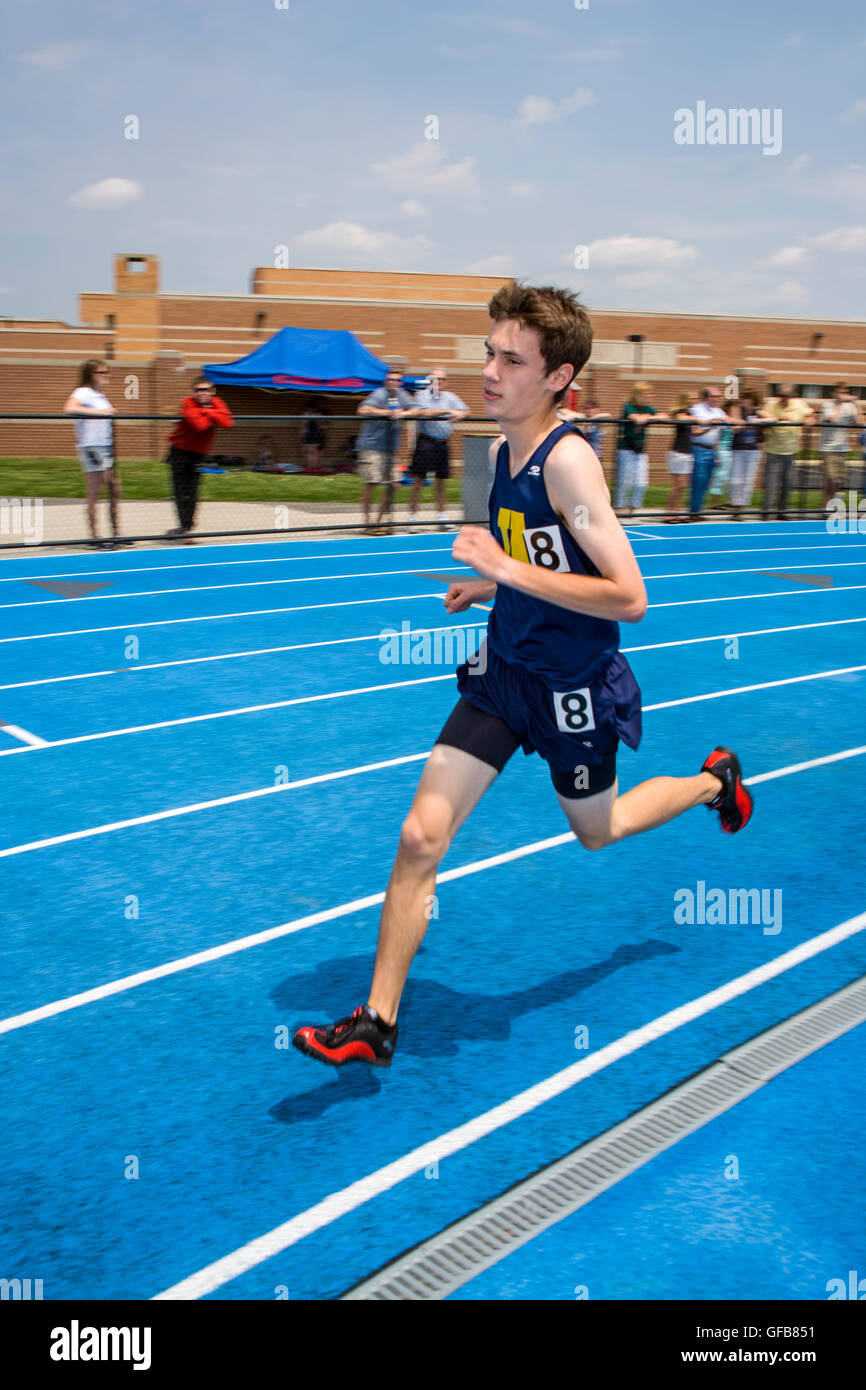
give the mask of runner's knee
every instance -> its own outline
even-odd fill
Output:
[[[599,830],[591,831],[573,827],[580,843],[586,850],[598,850],[612,843],[614,839],[612,832]]]
[[[438,863],[448,849],[451,838],[448,827],[443,818],[426,808],[421,810],[413,807],[402,826],[399,848],[404,857],[418,863]]]

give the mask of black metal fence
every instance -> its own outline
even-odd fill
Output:
[[[198,478],[194,531],[197,538],[278,536],[306,532],[354,533],[375,525],[401,529],[419,529],[482,520],[476,504],[467,513],[466,500],[471,472],[475,498],[485,486],[486,446],[497,434],[497,425],[486,417],[467,419],[455,427],[449,444],[451,473],[442,497],[431,477],[414,486],[411,471],[415,426],[404,420],[388,487],[368,486],[359,466],[357,442],[362,422],[357,415],[281,416],[236,416],[234,428],[217,431],[210,454],[202,457]],[[82,474],[70,415],[0,414],[0,549],[86,543],[91,539]],[[168,437],[178,417],[118,413],[112,417],[113,449],[120,488],[119,531],[129,541],[159,541],[179,525],[173,482],[167,463]],[[673,423],[648,421],[641,477],[626,480],[622,469],[634,466],[622,453],[624,419],[575,421],[579,428],[597,430],[596,443],[613,500],[630,520],[677,518],[692,511],[688,476],[674,491],[669,456]],[[800,450],[791,468],[786,497],[772,499],[772,510],[792,517],[823,513],[828,493],[866,488],[866,470],[858,430],[851,428],[849,449],[827,461],[821,457],[822,430],[840,427],[814,424],[800,427]],[[722,447],[715,450],[715,463],[700,515],[729,515],[738,499],[731,497],[730,451]],[[746,500],[735,507],[738,515],[760,517],[767,509],[763,450]],[[107,497],[97,503],[97,526],[103,537],[109,534]]]

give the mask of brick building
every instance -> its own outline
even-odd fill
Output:
[[[485,306],[504,278],[399,272],[259,268],[253,271],[250,293],[213,295],[161,291],[158,256],[123,253],[114,257],[114,287],[109,293],[80,293],[79,327],[56,321],[0,318],[0,411],[59,411],[86,357],[106,357],[112,364],[111,398],[120,413],[171,415],[203,363],[231,362],[253,350],[284,326],[349,329],[377,356],[418,372],[438,364],[448,367],[451,387],[466,400],[473,415],[483,416],[479,373],[489,321]],[[737,375],[741,383],[770,394],[781,381],[793,381],[803,396],[829,395],[833,382],[844,377],[861,396],[866,396],[866,322],[596,309],[590,306],[595,335],[593,355],[580,378],[583,399],[596,398],[604,409],[617,414],[636,380],[652,382],[657,406],[668,408],[680,392]],[[72,455],[72,430],[66,422],[26,426],[0,421],[0,456]],[[225,388],[222,392],[236,414],[302,414],[310,405],[304,393]],[[119,422],[118,451],[122,457],[158,458],[164,450],[168,424]],[[662,463],[667,431],[658,431],[652,451],[655,466]],[[350,413],[356,403],[352,397],[333,401],[333,413]],[[464,426],[489,432],[489,425]]]

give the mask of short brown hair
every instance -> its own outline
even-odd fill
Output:
[[[101,368],[105,367],[106,363],[103,359],[89,359],[83,363],[80,370],[79,387],[92,387],[96,371]]]
[[[564,364],[571,364],[576,378],[590,356],[592,344],[592,325],[586,310],[580,303],[577,294],[551,286],[535,287],[513,280],[501,287],[488,303],[488,311],[493,321],[516,320],[524,327],[535,330],[539,334],[541,355],[548,375]],[[554,395],[554,404],[559,404],[565,396],[569,383]]]

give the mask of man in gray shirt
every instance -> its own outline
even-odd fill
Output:
[[[382,485],[382,496],[376,528],[382,527],[384,519],[390,512],[392,496],[394,458],[400,447],[402,429],[401,420],[416,416],[412,399],[401,386],[402,374],[397,368],[389,368],[383,386],[375,389],[358,408],[357,415],[365,418],[356,443],[358,459],[358,472],[363,481],[362,504],[365,529],[371,530],[370,513],[373,488]]]
[[[468,407],[456,394],[442,388],[447,381],[447,371],[438,366],[430,374],[429,385],[415,395],[415,406],[419,416],[414,454],[408,471],[413,480],[409,503],[409,522],[416,522],[420,491],[429,471],[433,471],[438,522],[447,523],[445,483],[450,474],[448,441],[456,421],[464,419],[468,414]]]

